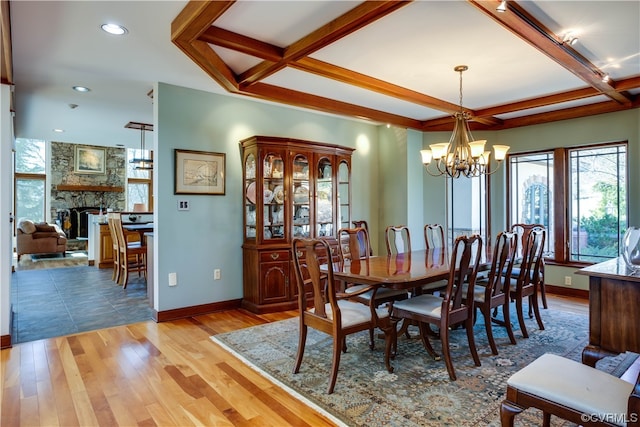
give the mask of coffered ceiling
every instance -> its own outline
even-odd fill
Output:
[[[155,81],[355,118],[422,130],[451,130],[451,114],[459,108],[459,76],[452,68],[463,63],[470,68],[463,75],[463,104],[473,117],[473,129],[502,129],[640,107],[640,1],[508,1],[505,13],[496,12],[500,1],[417,1],[413,2],[299,1],[261,1],[227,2],[142,1],[112,2],[10,2],[13,43],[13,75],[3,66],[3,79],[15,84],[16,136],[41,137],[57,124],[48,123],[38,130],[37,121],[87,114],[83,124],[109,133],[108,126],[122,128],[127,121],[151,122],[152,116],[148,93]],[[130,32],[119,40],[100,34],[98,27],[106,18],[124,24]],[[73,101],[68,89],[75,84],[94,85],[90,97],[80,98],[77,109],[64,108]],[[579,39],[573,46],[563,40],[570,30]],[[75,123],[69,120],[70,134]],[[88,115],[94,109],[102,114]]]

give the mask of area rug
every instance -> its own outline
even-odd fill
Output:
[[[87,251],[80,250],[78,251],[66,251],[65,254],[59,253],[35,254],[31,254],[30,257],[32,262],[45,261],[53,261],[58,260],[62,261],[66,260],[87,259]]]
[[[398,343],[398,355],[392,363],[395,369],[391,374],[386,371],[383,360],[384,340],[377,340],[375,350],[369,351],[367,331],[347,337],[348,352],[342,355],[335,391],[330,395],[326,394],[331,364],[332,341],[328,335],[309,329],[305,353],[299,373],[294,375],[292,371],[298,343],[298,317],[214,336],[212,339],[247,364],[295,396],[328,416],[339,425],[364,426],[499,426],[499,406],[504,397],[507,379],[515,372],[546,352],[554,353],[579,361],[582,351],[588,340],[588,316],[548,309],[542,311],[545,330],[539,331],[535,321],[528,319],[526,324],[531,338],[525,339],[516,331],[517,346],[510,344],[504,328],[493,327],[499,353],[496,357],[490,353],[483,324],[479,319],[474,331],[482,366],[474,367],[464,330],[454,330],[451,335],[452,357],[458,380],[450,381],[443,360],[435,361],[429,357],[417,335],[417,328],[410,327],[412,338],[400,337]],[[614,358],[605,358],[598,362],[598,368],[620,377],[638,356],[627,352]],[[516,419],[519,426],[541,426],[541,413],[535,409],[528,409]],[[571,425],[553,417],[552,425]],[[440,353],[440,340],[432,340],[434,347]]]

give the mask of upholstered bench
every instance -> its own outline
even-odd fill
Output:
[[[543,426],[549,426],[551,414],[583,426],[601,425],[610,426],[640,426],[640,375],[635,385],[602,371],[557,355],[547,353],[511,376],[507,382],[507,395],[501,406],[501,423],[502,427],[514,425],[514,417],[527,408],[534,407],[543,411]]]

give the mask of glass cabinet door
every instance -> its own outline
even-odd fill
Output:
[[[333,202],[332,196],[333,192],[332,167],[330,159],[326,158],[321,158],[318,162],[317,178],[316,183],[316,237],[331,236],[335,236],[335,232],[333,228],[334,221]]]
[[[308,157],[299,154],[294,157],[293,162],[292,183],[293,187],[292,191],[293,197],[293,237],[310,237],[310,191],[309,162]]]
[[[342,161],[339,163],[338,174],[338,204],[340,212],[339,224],[339,228],[350,228],[350,207],[349,180],[350,176],[349,171],[349,166],[346,161]]]
[[[245,205],[245,239],[256,239],[256,233],[256,167],[255,156],[252,154],[248,154],[245,160],[245,197],[244,201]]]
[[[264,156],[263,175],[263,207],[263,240],[277,239],[281,239],[285,237],[285,201],[284,178],[284,164],[281,154],[270,153]]]

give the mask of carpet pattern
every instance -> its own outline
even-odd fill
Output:
[[[348,352],[342,355],[335,391],[331,396],[326,394],[331,364],[332,340],[328,335],[309,329],[305,353],[299,374],[292,374],[299,329],[298,318],[263,325],[210,337],[216,342],[268,377],[291,389],[309,403],[331,415],[341,424],[358,426],[499,426],[499,406],[504,397],[507,378],[545,352],[555,353],[579,361],[582,351],[588,340],[588,316],[548,309],[542,312],[545,330],[540,332],[532,319],[526,320],[530,339],[523,339],[519,331],[515,331],[518,345],[510,344],[504,328],[494,327],[494,334],[499,352],[497,356],[491,354],[481,319],[475,326],[475,335],[482,366],[474,366],[464,330],[454,330],[451,335],[452,357],[458,380],[454,382],[450,381],[443,360],[435,361],[429,357],[417,335],[417,328],[410,327],[411,339],[400,337],[398,343],[398,355],[392,362],[395,369],[392,375],[385,370],[383,360],[384,340],[377,340],[374,352],[368,349],[368,331],[347,337]],[[598,362],[597,368],[619,376],[634,362],[636,354],[624,354],[613,358],[605,358]],[[517,418],[517,426],[541,426],[541,412],[530,408]],[[552,425],[571,425],[553,417]],[[440,340],[432,340],[433,347],[440,353]]]

